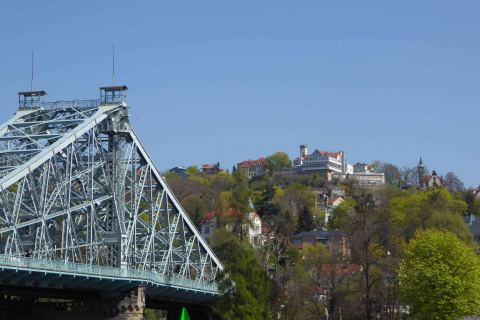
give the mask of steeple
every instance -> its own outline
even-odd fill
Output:
[[[421,157],[420,158],[418,166],[420,166],[424,167],[423,161]]]
[[[418,187],[422,187],[423,179],[423,178],[425,174],[425,166],[424,166],[422,158],[420,156],[419,164],[418,162],[417,169],[417,174],[418,178],[417,185]]]

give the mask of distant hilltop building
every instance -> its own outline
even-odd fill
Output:
[[[444,186],[443,185],[442,177],[438,176],[435,170],[433,170],[431,175],[427,175],[426,173],[426,169],[422,159],[421,157],[417,166],[417,187],[421,189],[426,189],[438,187]]]
[[[293,164],[294,170],[298,173],[318,173],[323,176],[326,180],[330,181],[332,178],[332,174],[337,173],[346,173],[350,169],[351,169],[353,173],[353,168],[349,168],[347,166],[344,151],[338,151],[334,152],[315,150],[310,154],[308,154],[308,147],[305,143],[300,146],[300,154],[298,158],[294,159]]]
[[[334,177],[343,180],[353,180],[360,184],[365,186],[369,185],[373,186],[385,184],[385,177],[384,173],[375,172],[373,166],[369,164],[359,162],[353,165],[353,173],[334,174]]]
[[[333,152],[329,151],[321,151],[317,149],[310,154],[308,154],[308,147],[306,144],[300,145],[300,156],[293,161],[295,173],[318,173],[328,181],[335,179],[342,180],[353,180],[363,185],[381,185],[385,184],[385,177],[383,173],[374,172],[373,166],[365,163],[357,163],[353,165],[347,163],[345,153],[342,151],[337,151]]]
[[[263,175],[265,172],[265,165],[266,159],[263,157],[261,157],[255,160],[246,160],[241,162],[237,164],[237,169],[240,170],[244,170],[247,174],[249,179],[254,177]]]
[[[185,167],[179,166],[177,166],[169,170],[169,172],[175,173],[179,176],[183,178],[187,178],[188,176],[188,171]]]
[[[203,174],[216,174],[220,172],[223,172],[224,170],[220,168],[220,163],[218,162],[214,164],[203,164],[201,168]]]
[[[229,208],[226,212],[219,214],[214,211],[208,213],[200,220],[200,231],[203,238],[209,241],[215,229],[219,227],[218,218],[222,218],[225,224],[225,229],[230,232],[233,232],[235,223],[240,218],[241,214],[236,208]],[[247,221],[243,222],[241,227],[246,237],[252,245],[262,245],[262,221],[259,215],[256,213],[251,200],[249,200],[249,211],[247,215]]]

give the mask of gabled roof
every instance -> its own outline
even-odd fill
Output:
[[[328,200],[328,205],[332,205],[338,200],[342,200],[342,203],[344,199],[342,198],[344,197],[336,196],[332,196],[334,197],[330,197]]]
[[[262,166],[264,165],[266,160],[264,157],[260,157],[260,158],[253,160],[246,160],[239,163],[239,167],[245,169],[258,166]]]
[[[216,215],[214,211],[212,211],[208,213],[201,218],[200,223],[201,224],[203,224],[209,222],[214,218],[215,218]]]
[[[318,149],[314,149],[316,150],[310,155],[315,155],[326,156],[336,158],[343,152],[340,151],[334,152],[326,151],[322,151]]]

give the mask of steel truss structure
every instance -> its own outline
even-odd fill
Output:
[[[167,185],[130,126],[127,105],[123,99],[117,100],[115,96],[111,99],[49,103],[41,103],[33,108],[20,108],[12,119],[0,126],[0,254],[131,269],[148,270],[163,276],[211,283],[224,267],[201,236]]]

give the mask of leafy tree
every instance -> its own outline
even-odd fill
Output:
[[[224,172],[220,172],[214,175],[208,175],[212,178],[211,179],[209,183],[210,187],[216,192],[220,192],[231,189],[234,185],[234,181],[233,176],[228,173]]]
[[[271,282],[264,271],[256,260],[254,250],[249,244],[240,241],[229,233],[224,230],[218,229],[214,234],[212,240],[212,248],[223,263],[225,267],[225,274],[226,278],[234,282],[234,289],[222,296],[213,308],[213,319],[230,320],[242,319],[246,320],[271,319],[271,306],[273,298],[273,286]],[[231,289],[231,281],[224,281],[221,288],[227,292]]]
[[[169,181],[169,185],[176,196],[181,202],[186,198],[195,195],[203,201],[206,209],[208,211],[214,210],[216,202],[217,195],[215,190],[211,188],[209,180],[203,177],[197,176],[190,176],[186,179],[176,179],[172,181]]]
[[[432,190],[412,192],[406,192],[400,196],[393,198],[389,206],[390,218],[390,226],[394,228],[399,228],[402,234],[406,239],[410,239],[414,234],[417,229],[435,228],[450,231],[454,233],[465,241],[472,242],[472,237],[470,232],[464,221],[463,217],[467,210],[467,205],[464,200],[456,199],[446,190],[442,188]]]
[[[384,194],[379,192],[374,193],[363,190],[358,193],[354,193],[352,199],[347,199],[347,203],[342,211],[338,212],[336,218],[340,228],[345,234],[350,243],[351,255],[351,261],[362,266],[362,269],[357,278],[359,282],[355,284],[361,292],[363,319],[371,320],[380,314],[383,297],[383,285],[386,272],[385,268],[387,260],[391,260],[388,255],[389,247],[389,239],[388,216],[385,206],[382,202],[388,202],[388,199],[384,199]]]
[[[393,164],[382,162],[376,161],[373,163],[376,172],[384,173],[385,177],[385,182],[388,184],[400,187],[402,184],[402,176],[401,172],[397,166]]]
[[[316,244],[312,245],[306,245],[302,250],[303,255],[298,264],[306,275],[307,281],[303,281],[303,309],[305,309],[307,317],[304,319],[312,319],[314,315],[316,319],[322,319],[328,310],[328,319],[336,320],[343,319],[358,319],[360,315],[362,297],[360,296],[361,288],[361,267],[357,264],[352,264],[345,262],[341,256],[334,252],[330,252],[326,247],[321,244]],[[319,299],[320,295],[324,297]]]
[[[324,284],[322,270],[322,265],[329,263],[330,257],[327,248],[319,243],[317,244],[307,244],[302,250],[303,256],[301,261],[299,264],[306,276],[307,281],[304,281],[302,297],[304,301],[304,307],[308,314],[318,317],[323,317],[325,314],[325,301],[317,298],[326,293],[322,291]]]
[[[248,214],[250,210],[248,204],[251,194],[248,184],[248,178],[246,174],[243,170],[238,170],[233,174],[234,184],[232,191],[230,199],[231,203],[231,207],[235,209],[238,213],[235,220],[235,230],[239,235],[241,240],[243,240],[245,231],[244,225],[249,224]]]
[[[469,214],[478,215],[480,214],[480,198],[477,198],[475,194],[471,190],[467,190],[462,193],[464,201],[466,202],[468,207],[467,211]]]
[[[170,183],[173,181],[180,179],[182,179],[181,178],[179,174],[175,172],[167,171],[168,172],[164,172],[163,176],[164,176],[167,182]]]
[[[273,201],[276,193],[276,189],[273,184],[267,184],[262,191],[260,196],[255,204],[255,208],[257,208],[258,213],[262,216],[262,220],[265,217],[270,216],[270,217],[278,214],[280,210],[279,205]]]
[[[279,186],[285,187],[289,185],[296,184],[317,188],[315,187],[321,187],[325,186],[325,181],[324,177],[317,173],[305,174],[286,174],[276,173],[271,178],[272,183]]]
[[[340,229],[342,225],[346,222],[346,220],[350,214],[354,211],[355,204],[356,204],[354,200],[350,198],[347,198],[347,199],[334,209],[333,210],[330,219],[329,224],[329,228],[332,229]]]
[[[279,151],[267,157],[265,166],[267,170],[270,174],[274,172],[276,172],[282,170],[282,169],[291,167],[291,161],[287,153],[280,151]]]
[[[293,320],[294,319],[302,319],[301,314],[304,304],[304,289],[308,280],[308,275],[301,264],[302,256],[301,251],[294,247],[290,246],[287,250],[285,255],[280,264],[277,266],[276,277],[277,284],[279,288],[279,295],[277,299],[277,314],[281,314],[281,319]]]
[[[201,218],[207,211],[204,201],[198,196],[193,194],[188,196],[181,201],[182,206],[190,217],[196,226],[199,227],[199,225]]]
[[[369,320],[373,319],[374,314],[373,288],[374,282],[377,281],[375,274],[376,263],[378,259],[376,252],[379,248],[378,243],[378,235],[381,224],[381,220],[374,209],[374,197],[370,194],[362,193],[356,197],[355,213],[347,223],[346,228],[352,242],[352,248],[356,257],[363,267],[363,285],[365,318]]]
[[[187,167],[187,172],[189,176],[198,176],[200,174],[200,170],[199,170],[198,166],[194,165],[195,166],[191,166]]]
[[[464,191],[465,187],[464,188],[464,183],[460,180],[456,174],[452,172],[448,172],[443,179],[443,185],[451,192],[459,192]]]
[[[313,216],[311,210],[308,206],[304,206],[302,210],[300,211],[298,223],[298,230],[296,231],[310,231],[314,229],[315,228],[315,224],[313,218]]]
[[[453,233],[431,229],[418,231],[406,247],[405,254],[405,259],[401,264],[399,270],[400,287],[404,300],[411,308],[411,315],[416,319],[452,319],[469,315],[477,315],[480,311],[480,267],[479,260],[473,249],[465,244]]]
[[[279,189],[277,190],[273,200],[280,208],[280,213],[279,215],[280,221],[278,221],[279,227],[283,230],[286,237],[290,237],[297,228],[301,211],[306,207],[313,207],[315,200],[314,195],[307,186],[295,183],[287,186],[285,189]]]
[[[403,167],[401,171],[402,187],[405,186],[416,186],[418,181],[418,175],[417,168],[415,167]]]

